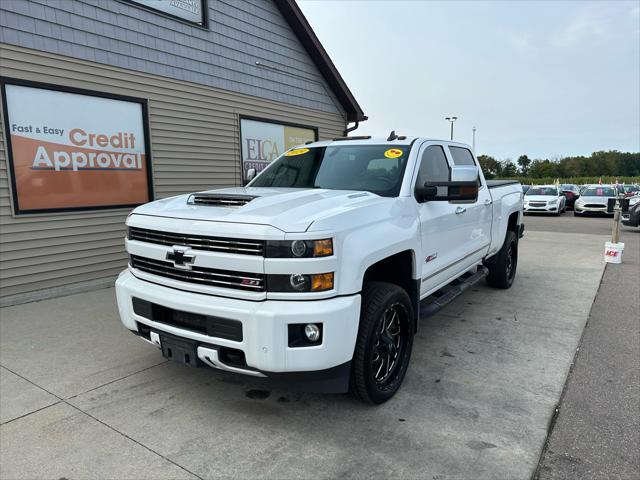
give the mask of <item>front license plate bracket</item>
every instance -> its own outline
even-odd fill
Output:
[[[160,334],[160,338],[161,348],[163,356],[169,360],[184,364],[193,367],[198,367],[201,365],[197,355],[197,342],[183,339],[177,337]]]

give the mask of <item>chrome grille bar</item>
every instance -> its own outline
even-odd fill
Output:
[[[134,255],[130,255],[130,263],[133,268],[152,274],[186,282],[226,288],[230,288],[260,292],[265,291],[265,284],[264,275],[259,273],[245,272],[239,272],[194,266],[189,270],[177,268],[170,262],[146,258]]]
[[[128,239],[151,243],[171,246],[175,245],[188,246],[194,249],[201,250],[250,255],[263,256],[264,252],[264,241],[216,237],[211,237],[188,234],[183,234],[168,232],[164,232],[134,227],[130,227],[128,231]]]

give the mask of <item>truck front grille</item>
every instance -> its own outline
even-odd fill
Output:
[[[128,239],[145,242],[171,246],[176,245],[183,246],[187,246],[197,250],[201,250],[248,255],[263,256],[264,250],[264,241],[232,238],[212,237],[197,235],[175,233],[152,230],[135,227],[129,227],[128,234]]]
[[[174,267],[174,263],[132,255],[130,257],[130,263],[133,268],[152,274],[176,280],[216,287],[237,289],[257,292],[261,292],[265,291],[265,283],[264,274],[247,272],[240,272],[194,266],[190,270]]]

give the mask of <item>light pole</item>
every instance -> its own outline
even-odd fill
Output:
[[[446,120],[450,122],[451,127],[450,132],[450,139],[453,140],[453,126],[454,122],[459,118],[455,116],[450,116],[452,117],[445,117]]]
[[[472,131],[473,135],[472,139],[473,137],[472,144],[473,152],[475,155],[476,147],[476,130],[477,130],[475,126],[474,125]]]

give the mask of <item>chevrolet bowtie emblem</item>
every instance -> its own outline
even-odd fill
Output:
[[[187,254],[188,248],[178,247],[173,247],[173,251],[167,252],[166,259],[172,262],[176,268],[190,270],[195,259],[195,256]]]

